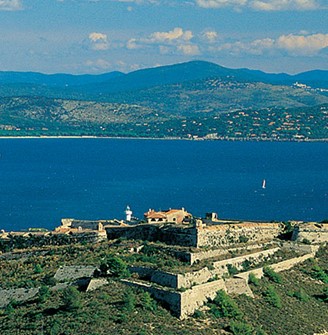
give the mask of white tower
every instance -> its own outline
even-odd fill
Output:
[[[129,206],[128,205],[125,211],[126,217],[126,221],[129,222],[131,221],[133,212],[131,210]]]

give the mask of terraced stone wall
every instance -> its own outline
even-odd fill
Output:
[[[242,243],[257,243],[269,241],[278,236],[282,229],[280,224],[276,223],[265,223],[246,222],[238,224],[221,224],[204,227],[199,227],[197,230],[197,243],[196,247],[227,247]]]

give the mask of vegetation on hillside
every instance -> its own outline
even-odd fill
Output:
[[[147,293],[127,286],[120,282],[120,277],[128,275],[126,265],[135,263],[134,254],[130,253],[130,241],[118,241],[115,245],[107,243],[51,247],[44,253],[40,254],[35,250],[29,254],[25,251],[23,255],[14,259],[0,258],[1,274],[0,280],[2,288],[19,287],[41,287],[39,294],[33,301],[21,304],[12,301],[7,307],[0,310],[0,334],[9,334],[33,335],[37,334],[70,335],[79,333],[89,335],[107,334],[109,329],[112,334],[222,334],[223,330],[230,333],[241,335],[245,334],[291,335],[319,333],[328,328],[328,288],[325,277],[328,273],[328,247],[322,248],[315,259],[311,259],[293,269],[279,274],[278,281],[270,267],[266,272],[266,276],[260,280],[250,279],[250,285],[255,295],[255,299],[244,296],[231,297],[219,290],[217,297],[187,320],[180,321]],[[103,269],[110,281],[109,285],[92,292],[85,293],[72,288],[51,292],[51,287],[57,283],[52,276],[60,265],[75,265],[95,265]],[[140,257],[153,257],[159,263],[163,256],[155,252],[149,247],[145,254],[136,254]]]
[[[126,137],[173,138],[238,139],[287,140],[328,139],[328,104],[314,107],[289,108],[244,109],[226,112],[211,110],[199,112],[190,112],[185,116],[181,113],[167,113],[153,107],[129,103],[107,103],[43,98],[18,97],[0,99],[0,136],[99,136]]]

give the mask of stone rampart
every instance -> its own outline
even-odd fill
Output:
[[[294,258],[274,264],[270,265],[270,269],[271,268],[276,272],[281,272],[289,269],[293,267],[298,264],[302,263],[308,259],[311,258],[315,257],[315,253],[310,253],[308,254]],[[234,276],[239,278],[243,278],[248,281],[249,275],[251,273],[252,273],[258,278],[262,278],[264,275],[263,271],[263,267],[255,269],[249,271],[240,273]]]
[[[39,291],[39,288],[29,288],[31,289],[23,288],[20,288],[16,289],[0,290],[0,306],[1,308],[7,306],[11,301],[20,302],[25,302],[35,298]]]
[[[184,292],[178,292],[168,288],[156,286],[150,283],[146,283],[137,281],[123,280],[127,284],[139,287],[149,292],[156,299],[165,303],[175,316],[176,314],[181,320],[191,315],[199,308],[210,299],[214,299],[218,290],[223,290],[230,294],[245,294],[252,297],[253,294],[248,285],[249,274],[252,273],[259,278],[263,277],[263,268],[258,268],[250,271],[237,274],[233,278],[213,280],[214,281],[200,283],[188,288],[186,286],[178,286],[183,284],[181,281],[186,280],[186,275],[182,276],[181,273],[177,275],[178,282],[177,286],[181,288],[183,287],[187,288]],[[269,266],[274,270],[278,272],[290,269],[297,264],[304,262],[305,260],[315,256],[314,252],[305,255],[277,263]],[[208,274],[212,272],[205,268],[197,272],[197,274],[193,273],[194,277],[191,277],[191,274],[187,274],[189,282],[192,280],[201,282],[205,280]],[[168,277],[158,281],[163,283],[167,281],[171,274],[162,273],[164,276],[168,275]]]
[[[210,280],[216,277],[221,277],[225,274],[229,274],[229,266],[233,266],[237,268],[237,270],[242,270],[244,262],[246,261],[250,262],[253,266],[262,261],[264,261],[280,249],[279,247],[271,249],[262,251],[246,255],[237,257],[215,262],[213,262],[213,268],[204,267],[202,270],[186,273],[182,275],[178,275],[178,288],[188,288],[194,285],[201,284]]]
[[[140,288],[150,293],[156,300],[160,301],[170,309],[172,313],[178,317],[182,316],[181,315],[181,293],[179,292],[171,291],[167,289],[155,287],[149,284],[142,282],[138,281],[126,280],[122,280],[122,282],[130,286],[132,286]]]
[[[328,223],[309,223],[307,224],[301,224],[294,227],[292,238],[293,241],[316,243],[320,244],[321,243],[327,243],[328,241]]]
[[[155,299],[160,301],[169,307],[172,313],[181,319],[185,319],[187,316],[192,315],[195,311],[197,309],[210,299],[214,299],[219,289],[226,290],[225,284],[223,280],[219,280],[204,284],[196,286],[184,292],[179,292],[171,291],[167,289],[157,287],[144,283],[135,281],[127,280],[122,281],[128,285],[137,287],[149,292]]]
[[[264,261],[280,249],[278,247],[254,253],[225,260],[214,262],[212,268],[205,267],[197,271],[189,272],[182,274],[176,274],[145,267],[130,267],[129,270],[133,273],[137,273],[140,278],[166,287],[170,287],[176,289],[188,288],[205,283],[215,278],[219,278],[229,273],[229,269],[228,265],[236,267],[239,271],[243,269],[243,263],[248,260],[254,266],[259,262]]]
[[[265,245],[266,244],[254,244],[248,245],[246,244],[240,247],[229,248],[221,246],[216,249],[212,250],[203,251],[195,252],[190,252],[188,261],[191,265],[198,261],[200,261],[225,255],[227,255],[235,253],[242,251],[243,252],[251,251],[255,249],[264,249]]]
[[[197,228],[197,247],[226,247],[246,242],[257,243],[269,241],[276,237],[280,234],[282,229],[280,224],[276,223],[266,223],[246,222],[241,223],[231,224],[220,224],[211,226],[201,227]]]
[[[133,226],[105,226],[108,239],[115,239],[120,237],[124,237],[130,239],[138,239],[152,241],[160,241],[171,245],[175,245],[195,247],[205,247],[216,248],[233,246],[248,243],[261,243],[269,241],[278,236],[282,229],[280,224],[274,223],[241,222],[243,223],[220,224],[209,226],[192,227],[177,225],[149,224],[140,224]]]
[[[55,279],[60,282],[69,281],[73,281],[82,278],[92,278],[97,268],[93,266],[64,266],[59,268],[54,276]]]
[[[192,314],[199,308],[205,304],[209,300],[213,300],[220,289],[226,291],[225,281],[221,279],[222,280],[217,280],[212,282],[206,283],[192,287],[192,288],[181,293],[180,313],[179,318],[183,319]]]
[[[239,278],[233,277],[235,278],[229,278],[225,280],[225,284],[226,288],[228,294],[235,295],[239,295],[244,294],[253,298],[254,298],[254,295],[248,284],[248,282],[243,278]]]
[[[177,289],[178,287],[178,276],[180,276],[176,274],[163,271],[152,268],[144,267],[139,267],[133,266],[135,267],[129,267],[129,272],[138,274],[139,278],[145,280],[147,280],[153,283],[156,283],[162,286],[169,287]]]

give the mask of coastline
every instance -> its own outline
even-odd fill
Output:
[[[285,139],[263,138],[235,138],[231,137],[213,138],[206,138],[200,137],[194,138],[172,137],[144,137],[112,136],[107,136],[85,135],[56,135],[52,136],[50,135],[30,136],[25,136],[0,136],[0,140],[7,139],[111,139],[134,140],[168,140],[191,141],[234,141],[247,142],[245,141],[254,142],[328,142],[328,138],[318,139]]]

